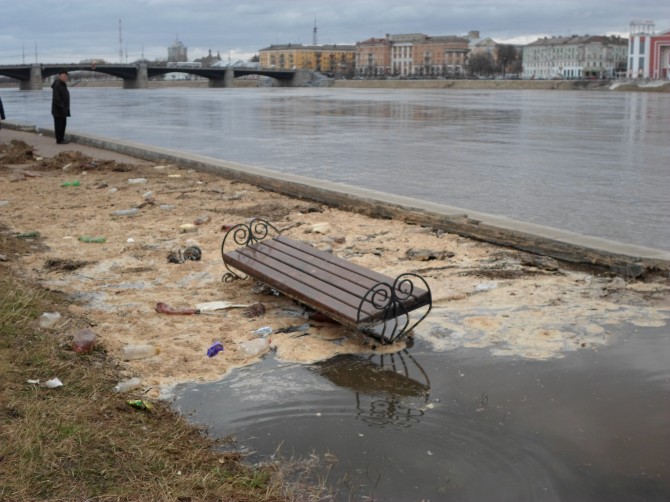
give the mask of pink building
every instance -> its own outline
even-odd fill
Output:
[[[632,21],[630,25],[628,68],[628,78],[670,79],[670,30],[655,34],[653,21]]]

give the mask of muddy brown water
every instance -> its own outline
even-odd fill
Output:
[[[218,383],[184,385],[175,389],[174,406],[194,422],[205,425],[213,437],[235,436],[235,448],[250,454],[250,461],[268,460],[278,452],[287,457],[337,459],[320,471],[336,493],[335,500],[366,500],[400,501],[439,500],[480,501],[484,500],[545,501],[573,500],[668,501],[670,495],[670,329],[623,326],[615,332],[616,341],[605,348],[567,353],[564,357],[545,361],[493,356],[487,349],[460,349],[438,353],[419,339],[408,351],[389,356],[342,356],[314,365],[284,364],[270,353],[260,363],[237,370]]]

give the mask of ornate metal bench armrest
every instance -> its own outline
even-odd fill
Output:
[[[221,250],[222,257],[225,267],[228,271],[222,277],[223,282],[231,282],[238,279],[248,279],[247,275],[240,271],[230,267],[226,260],[226,252],[240,247],[253,245],[269,237],[279,236],[281,232],[269,222],[260,218],[255,218],[247,224],[243,223],[235,225],[227,231],[222,241]]]
[[[392,285],[382,281],[369,289],[362,299],[358,309],[358,322],[363,324],[362,329],[372,334],[386,343],[392,343],[403,338],[413,330],[428,315],[432,308],[432,293],[427,283],[421,276],[410,273],[405,273],[398,276]],[[365,322],[365,318],[370,316],[364,313],[363,308],[367,301],[380,314],[373,316],[376,320],[368,323]],[[427,298],[420,302],[416,292],[416,288],[413,281],[419,281],[427,292]],[[412,311],[425,306],[429,306],[422,316],[415,321],[409,316]],[[416,301],[417,305],[412,305],[412,300]]]

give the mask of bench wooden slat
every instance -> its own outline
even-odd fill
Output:
[[[344,270],[347,270],[362,278],[367,278],[369,282],[361,283],[365,288],[367,284],[373,284],[381,282],[386,282],[393,283],[393,279],[388,276],[354,263],[316,249],[309,244],[282,236],[277,236],[273,241],[279,242],[304,253],[314,255],[317,260],[336,265]]]
[[[304,253],[271,240],[260,243],[254,247],[259,251],[289,266],[315,277],[321,281],[326,282],[346,292],[352,293],[360,299],[377,283],[369,279],[362,278],[337,265],[329,264],[318,258]],[[385,280],[393,282],[389,277]]]
[[[327,294],[312,287],[279,269],[273,268],[258,260],[253,256],[254,250],[247,248],[237,250],[226,253],[226,257],[230,264],[239,270],[256,278],[267,285],[276,289],[290,297],[309,306],[321,311],[333,319],[348,325],[356,324],[358,312],[357,308],[346,303],[331,294]]]
[[[261,243],[238,250],[239,254],[253,261],[260,263],[274,271],[279,285],[283,285],[281,277],[289,277],[302,284],[302,288],[293,292],[302,298],[309,299],[315,290],[325,296],[321,297],[316,305],[321,308],[327,306],[328,299],[336,300],[332,306],[333,310],[339,308],[339,304],[345,304],[352,308],[357,310],[367,290],[359,289],[360,295],[352,291],[353,286],[332,275],[326,278],[330,278],[333,282],[324,279],[327,273],[310,266],[297,262],[294,267],[290,262],[294,260],[286,255],[270,249],[270,254],[266,254],[262,250],[269,250]],[[363,318],[368,319],[380,314],[368,301],[361,307]],[[356,315],[349,321],[356,323]]]

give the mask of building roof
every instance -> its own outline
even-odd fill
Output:
[[[305,46],[300,43],[295,44],[291,43],[286,44],[273,44],[270,46],[259,50],[261,51],[278,50],[298,50],[321,51],[328,50],[351,51],[355,51],[355,45],[345,45],[343,44],[339,45],[335,44],[313,45]]]
[[[611,43],[624,45],[628,43],[628,39],[617,36],[591,35],[573,35],[571,36],[558,36],[541,38],[527,45],[528,47],[537,46],[545,46],[572,45],[592,43]]]

